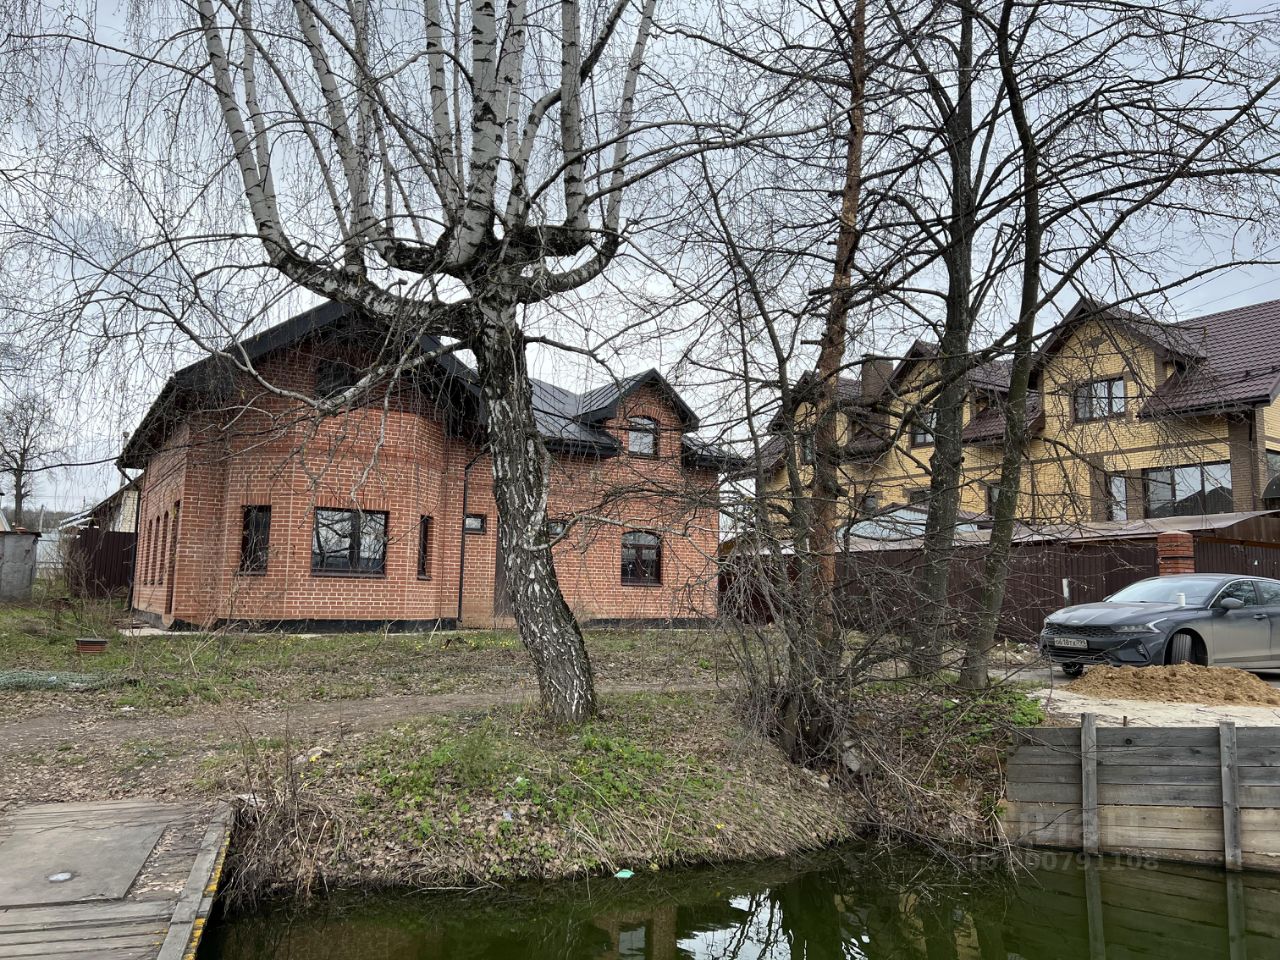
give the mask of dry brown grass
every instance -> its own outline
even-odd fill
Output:
[[[605,716],[578,732],[549,729],[532,713],[504,709],[467,717],[429,718],[336,746],[329,755],[299,764],[286,762],[288,747],[270,754],[247,748],[218,774],[222,787],[253,797],[241,807],[242,832],[229,877],[236,895],[297,894],[344,886],[442,888],[473,887],[518,879],[558,879],[623,868],[646,872],[681,864],[760,858],[818,848],[857,835],[860,805],[813,774],[796,769],[772,746],[746,734],[736,721],[732,703],[707,697],[644,695],[607,698]]]

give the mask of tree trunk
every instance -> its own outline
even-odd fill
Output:
[[[1041,219],[1037,139],[1027,117],[1009,35],[1013,0],[1004,2],[996,39],[1002,75],[1009,99],[1011,113],[1022,151],[1023,260],[1018,321],[1016,325],[1013,362],[1006,403],[1002,463],[988,554],[984,566],[984,584],[979,607],[979,617],[967,647],[960,678],[962,686],[977,690],[987,686],[989,653],[994,643],[1004,597],[1010,553],[1020,494],[1022,465],[1028,441],[1026,412],[1034,353],[1035,322],[1039,306],[1043,231]]]
[[[13,470],[12,475],[14,483],[14,517],[13,524],[15,528],[23,527],[24,513],[24,506],[26,495],[26,471],[21,465]]]
[[[930,503],[923,539],[924,567],[921,586],[922,628],[917,632],[912,652],[913,666],[921,674],[935,673],[941,666],[942,651],[951,645],[953,627],[949,599],[949,577],[963,476],[963,414],[967,396],[968,353],[972,324],[972,251],[975,211],[972,176],[972,156],[974,137],[972,91],[974,10],[962,1],[960,41],[957,50],[958,91],[955,111],[944,121],[951,172],[951,208],[948,243],[944,259],[949,279],[943,335],[939,342],[938,371],[940,386],[933,402],[933,450],[930,462]]]
[[[811,601],[812,630],[801,632],[792,648],[789,700],[782,714],[783,744],[795,760],[809,761],[828,754],[839,744],[839,724],[834,705],[845,646],[836,608],[836,534],[844,491],[839,477],[840,447],[838,382],[848,342],[848,318],[858,238],[858,215],[862,178],[862,157],[865,134],[864,98],[865,84],[865,0],[857,0],[854,10],[845,172],[829,307],[816,366],[814,456],[806,567],[800,580]]]
[[[498,549],[520,638],[530,656],[538,678],[543,708],[554,721],[579,724],[595,715],[597,709],[592,672],[582,633],[559,588],[546,526],[549,457],[534,420],[531,387],[526,366],[525,343],[516,320],[515,302],[490,300],[480,301],[481,330],[473,343],[486,411],[488,448],[491,455],[498,520]]]

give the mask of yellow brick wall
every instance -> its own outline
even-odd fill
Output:
[[[1042,522],[1077,522],[1089,520],[1097,511],[1094,472],[1131,473],[1152,467],[1229,461],[1227,420],[1221,417],[1139,419],[1139,414],[1148,396],[1170,372],[1152,344],[1096,321],[1080,324],[1060,342],[1043,369],[1041,386],[1044,403],[1044,430],[1029,446],[1021,487],[1019,515]],[[852,499],[874,492],[881,507],[906,503],[912,488],[928,487],[931,446],[911,447],[908,431],[875,464],[844,464],[841,472]],[[986,512],[986,485],[999,479],[1001,451],[999,446],[968,444],[965,449],[960,509],[976,513]],[[1124,377],[1126,401],[1124,415],[1097,421],[1076,423],[1072,408],[1074,387],[1083,381]],[[919,361],[898,388],[899,401],[890,414],[890,430],[900,426],[902,413],[923,389],[935,387],[936,369],[932,360]],[[1257,412],[1266,447],[1280,453],[1280,412],[1274,404]],[[786,471],[778,468],[765,486],[764,497],[786,496]],[[971,419],[974,406],[969,402],[962,413],[965,424]]]

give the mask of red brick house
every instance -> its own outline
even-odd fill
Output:
[[[380,340],[344,307],[327,303],[242,342],[239,349],[276,390],[268,390],[223,357],[211,356],[173,374],[118,458],[124,468],[143,469],[133,605],[139,616],[168,626],[247,621],[273,626],[492,625],[509,619],[496,551],[496,515],[475,375],[451,353],[429,361],[388,389],[348,403],[340,413],[323,417],[279,389],[329,397],[352,386]],[[567,601],[583,622],[676,622],[709,618],[716,613],[715,558],[718,536],[718,483],[725,456],[691,436],[699,420],[661,375],[651,370],[581,395],[535,381],[535,416],[553,460],[548,518],[557,571]],[[426,354],[440,345],[423,341]]]

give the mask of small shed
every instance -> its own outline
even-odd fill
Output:
[[[139,500],[139,477],[131,480],[102,501],[63,522],[57,531],[63,539],[62,551],[68,588],[74,596],[102,598],[127,596],[131,591],[137,540],[136,532]]]
[[[0,602],[26,601],[30,599],[36,574],[37,546],[40,534],[20,529],[14,530],[5,525],[5,529],[0,529]]]

